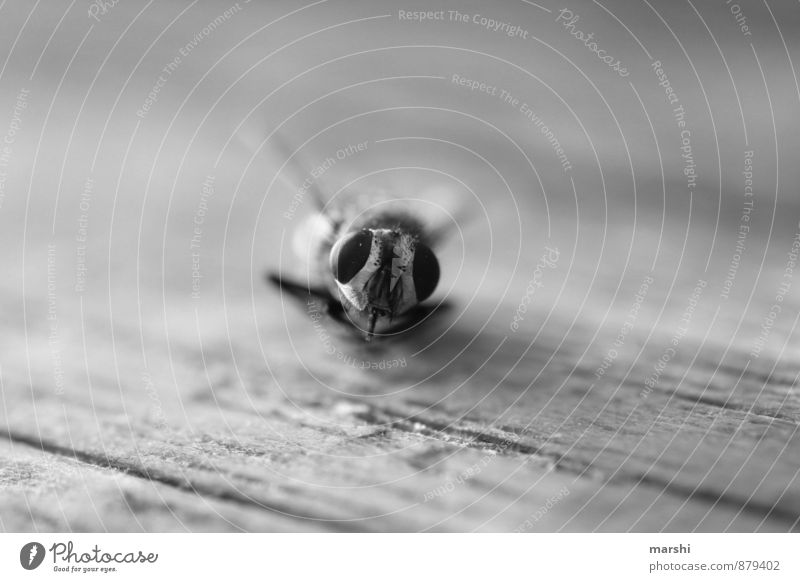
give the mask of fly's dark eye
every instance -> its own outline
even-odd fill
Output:
[[[440,270],[438,260],[430,248],[423,244],[419,243],[416,247],[413,263],[413,277],[417,298],[420,302],[428,298],[434,291],[438,283],[440,275]]]
[[[332,248],[330,256],[330,264],[333,275],[340,283],[347,283],[363,268],[370,255],[373,235],[370,231],[365,229],[348,235],[339,240]]]

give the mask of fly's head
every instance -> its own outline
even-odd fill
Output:
[[[378,228],[366,228],[348,233],[335,243],[330,252],[330,266],[344,306],[354,324],[364,331],[367,341],[371,338],[379,324],[390,322],[429,297],[437,286],[440,274],[438,261],[432,250],[414,235],[397,230]]]

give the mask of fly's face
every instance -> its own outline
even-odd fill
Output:
[[[330,252],[330,267],[344,305],[353,323],[366,332],[368,339],[374,332],[378,324],[390,322],[429,297],[438,283],[440,273],[438,261],[430,248],[411,234],[396,230],[379,228],[366,228],[348,233],[335,243]]]

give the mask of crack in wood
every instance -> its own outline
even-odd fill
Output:
[[[505,436],[474,430],[464,427],[456,427],[451,423],[441,422],[430,419],[423,419],[416,415],[404,415],[391,409],[370,407],[369,410],[356,413],[355,417],[370,424],[390,427],[406,432],[428,436],[459,446],[467,447],[501,454],[508,451],[533,458],[543,464],[557,467],[564,463],[564,458],[560,455],[545,451],[538,447],[519,442],[516,434]]]

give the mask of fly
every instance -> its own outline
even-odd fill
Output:
[[[412,327],[432,313],[435,308],[422,305],[434,292],[440,280],[440,264],[433,249],[440,237],[410,210],[396,203],[376,201],[374,196],[361,196],[334,203],[324,203],[320,190],[314,187],[313,196],[318,211],[295,232],[295,250],[309,267],[309,283],[305,284],[273,272],[267,278],[283,290],[299,298],[314,297],[325,305],[330,316],[358,331],[365,341],[371,341],[375,335],[390,334]]]

